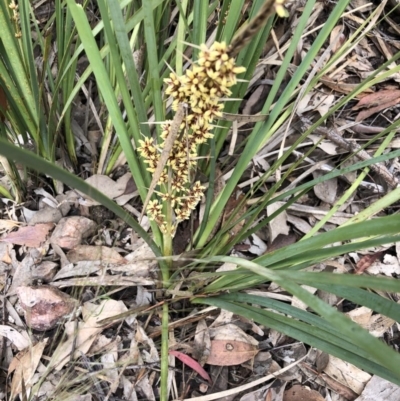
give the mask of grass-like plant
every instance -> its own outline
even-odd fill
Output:
[[[253,185],[221,225],[220,218],[252,160],[280,128],[293,119],[299,101],[345,58],[373,27],[382,10],[378,8],[326,63],[313,70],[312,64],[326,44],[331,32],[345,12],[350,1],[340,0],[334,5],[326,21],[316,29],[316,36],[308,51],[287,82],[283,84],[300,39],[303,35],[316,1],[307,0],[289,44],[282,51],[284,56],[261,113],[268,117],[257,123],[238,151],[229,178],[221,192],[215,196],[217,168],[231,122],[221,117],[222,104],[224,113],[237,114],[267,39],[277,21],[276,12],[284,16],[283,2],[276,0],[254,0],[246,15],[242,14],[245,1],[178,2],[178,16],[171,17],[175,3],[168,0],[144,0],[139,9],[137,1],[101,0],[97,2],[102,17],[93,29],[83,7],[70,0],[66,4],[56,1],[56,10],[48,25],[54,22],[59,59],[57,76],[53,77],[46,58],[49,40],[34,22],[37,44],[32,39],[31,9],[27,0],[20,1],[20,17],[11,18],[17,10],[4,0],[0,0],[0,84],[7,97],[6,123],[1,125],[0,154],[9,160],[15,188],[2,190],[17,199],[23,198],[22,183],[14,161],[59,180],[100,202],[126,221],[150,246],[159,259],[161,284],[166,290],[175,284],[181,271],[173,270],[172,239],[179,222],[189,217],[205,190],[204,214],[186,251],[195,251],[196,259],[187,259],[186,271],[198,271],[185,285],[192,292],[192,303],[214,305],[251,318],[255,321],[332,354],[400,385],[399,355],[342,314],[300,286],[306,284],[335,294],[400,322],[400,305],[379,295],[377,291],[400,292],[400,286],[396,279],[309,272],[303,270],[324,260],[350,252],[400,240],[400,216],[373,217],[400,199],[400,189],[394,189],[342,226],[322,234],[317,231],[355,191],[371,166],[400,156],[400,151],[385,152],[399,124],[392,124],[374,140],[383,139],[373,158],[337,168],[321,177],[285,189],[284,182],[302,162],[302,158],[280,175],[281,168],[295,149],[314,130],[363,91],[398,72],[400,68],[394,63],[400,56],[399,52],[334,105],[296,140]],[[55,164],[57,146],[65,144],[70,160],[75,161],[74,141],[68,121],[73,100],[90,74],[94,75],[101,100],[107,111],[97,172],[110,173],[123,152],[151,222],[152,236],[145,232],[137,220],[101,193]],[[360,170],[359,177],[308,236],[295,244],[259,257],[252,261],[226,256],[235,245],[267,225],[276,216],[319,183]],[[279,301],[248,294],[244,291],[266,282],[274,282],[304,302],[312,312],[304,311]],[[161,399],[167,400],[169,298],[163,303]],[[145,45],[144,59],[145,73],[143,77],[135,64],[132,50],[140,48]],[[238,269],[214,274],[207,269],[225,262],[235,263]],[[85,55],[90,64],[75,83],[75,77],[78,58]],[[39,72],[34,64],[33,43],[42,50],[43,65]],[[279,201],[285,202],[273,215],[265,216],[266,207]],[[207,25],[208,18],[219,7],[219,20],[214,29]],[[278,177],[274,185],[262,192],[263,184],[274,175]],[[46,104],[45,88],[53,95],[51,105]],[[173,97],[171,112],[165,105],[169,94]],[[35,153],[21,148],[29,143],[34,144]],[[199,170],[205,178],[201,183],[194,178]],[[150,115],[153,122],[159,122],[152,131],[149,123]],[[246,29],[245,20],[252,21]]]

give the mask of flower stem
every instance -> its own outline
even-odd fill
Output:
[[[160,401],[168,401],[168,365],[169,367],[168,360],[168,346],[169,342],[168,323],[169,318],[168,313],[168,303],[165,302],[163,305],[162,321],[161,352],[161,376],[160,397]]]

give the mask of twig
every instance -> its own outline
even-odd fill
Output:
[[[361,160],[370,160],[371,157],[361,146],[354,142],[347,140],[340,135],[336,127],[332,126],[330,129],[322,127],[318,127],[314,129],[314,132],[318,134],[326,137],[332,141],[333,143],[346,150],[350,152],[354,153],[355,156]],[[390,188],[396,188],[398,184],[398,181],[382,163],[375,163],[377,164],[372,164],[368,167],[374,171],[387,183]],[[311,121],[301,116],[301,121],[306,129],[310,128],[312,124]]]

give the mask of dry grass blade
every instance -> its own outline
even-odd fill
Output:
[[[351,141],[349,141],[342,137],[334,126],[329,129],[322,127],[318,127],[314,129],[314,132],[324,136],[331,140],[333,143],[346,150],[350,152],[353,152],[355,156],[361,160],[370,160],[371,156],[356,143]],[[382,163],[376,163],[378,164],[373,164],[369,167],[373,170],[392,188],[397,187],[398,183],[397,179],[393,175]],[[304,118],[300,118],[305,128],[307,129],[311,127],[311,122]]]
[[[171,131],[164,143],[164,145],[157,167],[155,171],[145,200],[143,206],[142,212],[139,219],[139,223],[141,221],[146,210],[148,204],[154,191],[157,184],[160,178],[164,168],[167,162],[174,143],[178,133],[179,133],[180,127],[184,117],[184,111],[185,105],[182,103],[180,103],[177,110],[171,125]]]

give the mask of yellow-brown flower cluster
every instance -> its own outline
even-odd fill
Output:
[[[199,202],[205,189],[198,181],[193,184],[191,178],[194,174],[197,161],[197,147],[213,137],[211,122],[222,116],[223,105],[220,100],[231,95],[230,87],[237,83],[236,75],[246,70],[242,67],[236,67],[234,59],[229,56],[226,43],[215,42],[209,49],[206,45],[202,45],[198,61],[182,76],[171,73],[169,78],[165,80],[167,85],[166,94],[173,98],[172,110],[176,111],[180,103],[187,103],[187,114],[182,123],[178,134],[168,159],[166,167],[158,183],[162,188],[162,192],[158,193],[160,200],[151,201],[147,208],[148,217],[157,222],[163,232],[168,232],[173,235],[179,222],[189,218],[191,213]],[[148,165],[148,171],[155,173],[164,144],[171,132],[171,120],[163,123],[161,138],[165,141],[157,147],[152,138],[145,138],[140,144],[139,151]],[[175,223],[167,225],[161,202],[167,202],[172,206],[175,216]]]

